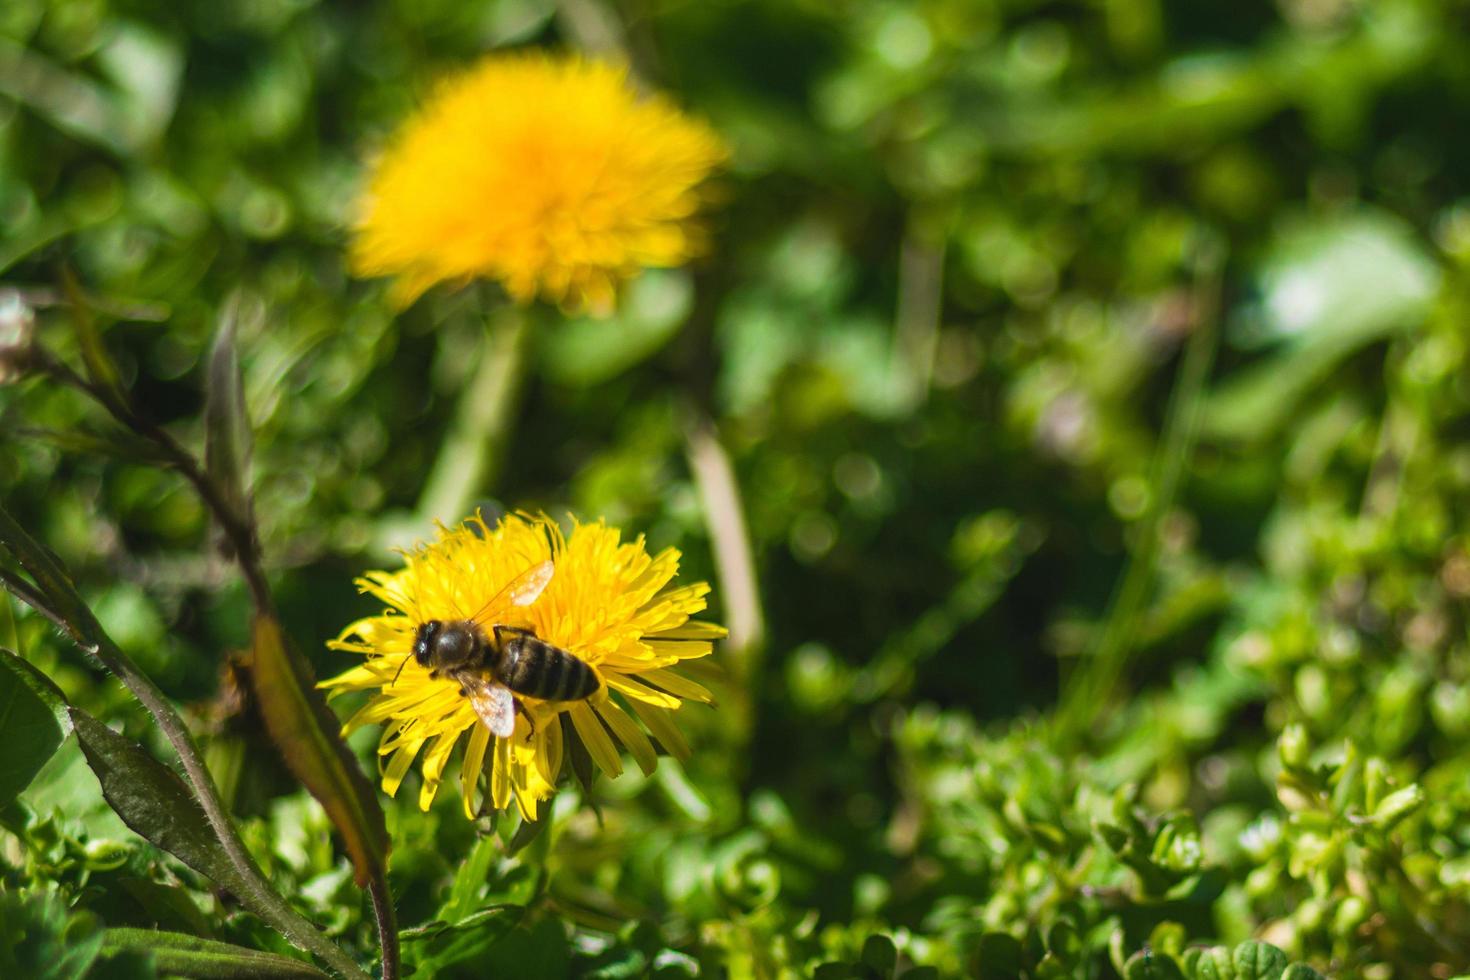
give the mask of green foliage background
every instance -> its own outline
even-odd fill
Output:
[[[1467,347],[1470,6],[1460,0],[1280,0],[1273,4],[1123,0],[594,1],[10,0],[0,10],[0,275],[36,303],[42,339],[76,361],[65,309],[48,304],[66,264],[109,316],[104,337],[138,403],[188,445],[200,444],[203,361],[224,297],[238,290],[265,310],[240,336],[264,549],[286,627],[324,676],[346,665],[320,644],[368,608],[350,580],[428,529],[414,508],[486,342],[493,289],[438,290],[396,315],[381,283],[349,280],[341,256],[363,160],[436,78],[497,46],[585,44],[618,24],[643,71],[726,134],[735,157],[718,181],[710,254],[688,270],[646,275],[610,323],[531,314],[526,385],[497,468],[479,489],[487,504],[593,515],[685,550],[685,577],[720,583],[684,441],[690,403],[713,415],[742,490],[764,611],[764,643],[729,652],[720,710],[684,709],[694,759],[595,787],[600,816],[569,791],[541,845],[509,857],[510,826],[480,838],[449,793],[422,815],[415,786],[386,802],[406,960],[424,976],[923,976],[1280,976],[1287,959],[1240,943],[1256,937],[1331,977],[1448,977],[1470,971],[1470,575]],[[248,596],[211,541],[208,517],[177,475],[147,464],[75,393],[27,380],[0,391],[4,506],[65,560],[112,636],[188,713],[257,858],[275,883],[366,962],[375,948],[367,907],[323,816],[229,694],[225,655],[247,643]],[[0,967],[147,977],[150,956],[102,945],[100,926],[160,927],[284,953],[286,942],[120,824],[70,739],[0,819]],[[41,620],[13,604],[0,613],[0,635],[89,711],[156,748],[148,716]],[[372,772],[372,736],[353,744]]]

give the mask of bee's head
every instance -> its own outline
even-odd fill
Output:
[[[436,638],[443,632],[444,624],[438,620],[433,620],[422,623],[418,628],[412,650],[413,657],[419,665],[429,668]]]

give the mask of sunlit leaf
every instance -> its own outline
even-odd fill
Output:
[[[1236,323],[1236,340],[1247,345],[1280,344],[1280,349],[1266,360],[1236,372],[1219,385],[1206,402],[1202,424],[1207,434],[1235,439],[1256,439],[1277,430],[1312,389],[1326,380],[1337,363],[1365,345],[1422,322],[1437,291],[1441,272],[1423,244],[1402,221],[1377,211],[1363,210],[1329,221],[1288,228],[1274,247],[1259,273],[1263,299],[1258,311]]]
[[[389,845],[383,813],[376,796],[338,732],[340,727],[316,688],[309,664],[288,644],[277,620],[263,613],[254,619],[251,673],[259,707],[269,734],[290,768],[320,802],[339,831],[354,867],[359,886],[384,873]]]
[[[652,356],[668,344],[688,316],[693,300],[693,286],[687,273],[654,270],[631,282],[617,311],[607,319],[585,317],[549,326],[541,346],[543,372],[552,380],[568,386],[590,387],[607,381]]]

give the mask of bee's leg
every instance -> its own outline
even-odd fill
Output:
[[[433,669],[429,671],[429,677],[432,679],[438,679],[439,675],[438,669]]]
[[[524,717],[528,725],[529,729],[527,739],[528,743],[535,733],[536,727],[533,716],[526,710],[518,698],[517,699],[513,702],[515,707],[516,712]]]

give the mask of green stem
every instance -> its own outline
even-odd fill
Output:
[[[295,945],[314,954],[340,975],[355,980],[368,980],[368,975],[311,923],[295,912],[271,887],[248,852],[224,806],[216,786],[183,721],[161,690],[126,656],[79,600],[65,603],[68,614],[55,610],[42,593],[8,574],[2,578],[6,589],[58,625],[83,651],[95,657],[130,690],[155,721],[175,751],[208,823],[244,882],[246,894],[238,896],[243,903]],[[69,582],[65,571],[0,507],[0,539],[38,582]]]
[[[62,626],[80,646],[93,654],[128,687],[156,720],[176,752],[209,823],[252,894],[240,897],[261,917],[299,947],[314,953],[341,975],[355,979],[368,977],[354,962],[279,896],[259,871],[241,841],[209,771],[182,722],[157,687],[112,642],[80,599],[70,604]],[[269,615],[274,607],[263,566],[257,529],[249,516],[238,513],[192,453],[160,427],[137,413],[122,392],[83,378],[51,353],[38,347],[35,360],[52,377],[94,399],[120,423],[158,446],[165,460],[191,484],[228,539],[259,614]],[[386,882],[374,882],[374,909],[384,950],[384,977],[391,980],[397,975],[397,947],[390,902],[385,915],[380,899],[387,896]],[[44,572],[65,579],[59,565]]]
[[[450,524],[465,517],[479,490],[495,478],[517,406],[525,372],[527,325],[527,315],[522,309],[507,307],[487,325],[487,334],[477,370],[460,394],[454,424],[444,440],[427,479],[417,509],[421,525],[437,519]]]
[[[1154,498],[1139,527],[1137,541],[1111,603],[1100,636],[1090,658],[1069,679],[1062,693],[1053,735],[1062,745],[1086,734],[1105,711],[1132,652],[1139,619],[1154,577],[1163,522],[1173,507],[1185,465],[1192,455],[1198,432],[1204,391],[1217,349],[1218,268],[1213,263],[1201,273],[1195,293],[1196,318],[1167,408],[1163,434],[1152,466]]]

